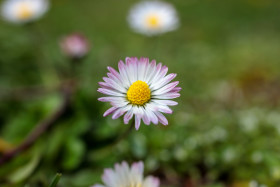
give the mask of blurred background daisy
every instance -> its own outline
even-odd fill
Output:
[[[172,31],[177,29],[179,24],[179,20],[175,8],[170,4],[165,2],[159,1],[143,1],[133,6],[130,11],[128,17],[128,21],[130,26],[135,32],[143,34],[149,36],[158,35],[163,33]]]
[[[160,182],[158,178],[151,176],[144,177],[143,175],[144,171],[144,165],[142,161],[133,163],[131,167],[129,167],[128,163],[124,161],[120,164],[116,163],[114,169],[105,169],[102,178],[103,183],[104,181],[104,185],[98,184],[97,184],[91,187],[144,187],[158,187],[160,186]]]
[[[24,23],[36,20],[43,16],[45,14],[49,7],[49,1],[47,0],[5,0],[2,5],[1,10],[2,15],[3,19],[4,19],[10,22],[17,23]]]

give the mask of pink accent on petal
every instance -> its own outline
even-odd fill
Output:
[[[180,87],[176,87],[174,88],[169,92],[178,92],[182,90],[182,88]]]
[[[163,124],[164,125],[168,125],[168,121],[164,115],[159,112],[155,112],[155,113],[157,116],[159,120],[159,122]]]
[[[146,125],[150,125],[151,121],[150,118],[147,113],[148,113],[145,109],[141,109],[143,110],[143,118],[142,116],[143,121]]]
[[[112,67],[108,67],[108,69],[112,74],[113,75],[117,78],[118,78],[119,81],[121,81],[121,77],[119,73],[113,68]]]
[[[168,92],[170,93],[166,93],[162,95],[153,96],[153,98],[160,99],[173,99],[181,96],[179,95],[181,94],[174,92]]]
[[[165,105],[174,106],[178,104],[179,103],[171,100],[163,100],[155,99],[152,101],[158,104]]]
[[[140,126],[141,120],[141,119],[140,115],[135,115],[135,126],[136,130],[138,130]]]
[[[131,81],[129,78],[128,74],[126,70],[126,66],[123,61],[119,61],[118,65],[119,71],[123,81],[125,86],[127,87],[128,86],[133,83]],[[129,83],[127,84],[124,83]]]
[[[103,115],[103,117],[105,117],[111,114],[117,110],[117,108],[116,107],[112,107],[110,108],[106,111],[105,112]]]
[[[125,107],[121,107],[123,108],[120,108],[114,112],[113,116],[112,114],[112,119],[116,119],[120,117],[121,116],[126,112]]]
[[[172,114],[173,112],[168,106],[160,105],[159,106],[159,110],[157,111],[169,114]]]
[[[124,123],[127,124],[128,124],[128,123],[131,119],[133,116],[133,109],[130,110],[125,114],[124,119]]]
[[[155,81],[153,85],[151,85],[151,89],[157,90],[158,89],[164,86],[174,79],[177,75],[177,74],[172,73],[166,76],[160,80],[156,82]]]
[[[97,91],[104,94],[108,95],[117,96],[124,96],[124,94],[117,92],[113,90],[102,88],[98,88],[98,90]]]
[[[112,97],[100,97],[102,98],[98,98],[98,101],[104,102],[108,102],[112,101]]]
[[[154,92],[154,93],[152,94],[157,95],[163,94],[169,92],[179,84],[179,81],[175,81],[175,82],[170,83],[162,87],[155,91]]]
[[[136,162],[132,164],[131,169],[131,171],[136,173],[137,174],[141,176],[142,174],[143,176],[144,169],[144,165],[142,161],[138,162]]]
[[[103,182],[108,186],[110,186],[114,184],[115,182],[114,180],[115,176],[115,172],[111,169],[106,169],[105,168],[104,173],[102,177]]]
[[[106,89],[114,89],[107,84],[108,83],[102,82],[98,82],[99,86]]]

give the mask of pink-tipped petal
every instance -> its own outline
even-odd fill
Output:
[[[181,96],[180,95],[179,93],[170,92],[162,95],[153,96],[154,98],[159,99],[173,99]]]
[[[135,172],[135,174],[142,175],[144,171],[144,165],[142,161],[134,163],[133,162],[131,169],[132,172]]]
[[[136,130],[139,130],[140,125],[141,121],[141,119],[140,115],[135,115],[135,126]]]
[[[133,116],[133,109],[130,110],[125,114],[124,119],[124,123],[127,124],[128,124],[131,119]]]
[[[124,94],[117,92],[113,90],[103,88],[99,88],[97,91],[104,94],[108,95],[117,96],[124,96]]]
[[[144,181],[144,182],[143,186],[148,187],[159,187],[160,185],[160,180],[157,178],[152,176],[148,176]]]
[[[106,169],[105,168],[104,173],[102,177],[103,182],[108,186],[110,186],[114,185],[115,181],[115,172],[111,169]]]
[[[172,73],[166,76],[160,80],[151,85],[151,89],[156,90],[164,86],[173,80],[177,75],[177,74]]]
[[[159,108],[158,111],[161,112],[169,114],[172,114],[173,112],[168,106],[164,105],[159,105],[158,108]]]
[[[157,116],[159,120],[159,122],[163,124],[164,125],[168,125],[168,121],[164,115],[159,112],[155,112],[155,113]]]
[[[182,90],[182,88],[180,87],[176,87],[174,88],[169,92],[176,92],[176,93]]]
[[[105,117],[111,114],[117,110],[117,107],[112,107],[108,109],[103,115],[103,117]]]
[[[154,102],[161,105],[165,105],[174,106],[178,104],[179,103],[171,100],[162,100],[154,99],[153,102]]]

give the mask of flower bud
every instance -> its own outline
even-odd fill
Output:
[[[65,37],[61,40],[60,45],[62,52],[67,56],[74,59],[79,59],[85,56],[88,52],[90,48],[89,42],[87,38],[80,34],[76,33],[75,33]]]

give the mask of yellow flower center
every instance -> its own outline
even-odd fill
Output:
[[[160,21],[158,16],[156,15],[151,15],[147,17],[146,22],[149,27],[154,28],[160,27],[159,26]]]
[[[33,12],[28,4],[24,3],[23,2],[20,6],[19,4],[18,12],[17,14],[19,19],[26,19],[30,18],[33,14]]]
[[[151,96],[151,90],[149,88],[148,84],[142,81],[138,80],[139,81],[134,82],[129,88],[127,92],[127,98],[132,104],[139,105],[143,105],[150,100]]]

